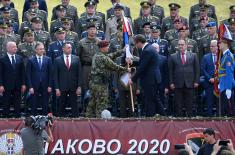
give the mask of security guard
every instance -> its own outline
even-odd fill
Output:
[[[35,41],[37,41],[43,43],[45,47],[45,50],[47,50],[49,45],[51,41],[51,38],[49,32],[45,31],[42,30],[42,24],[43,26],[42,19],[39,17],[33,17],[31,20],[32,25],[32,29],[34,32]]]
[[[184,25],[182,18],[178,17],[180,18],[175,18],[173,24],[174,24],[174,28],[169,30],[165,32],[164,36],[164,40],[165,38],[169,43],[175,39],[178,39],[179,35],[178,33],[179,29],[183,27]]]
[[[230,49],[232,53],[235,53],[235,18],[231,18],[227,21],[229,21],[229,29],[231,33],[233,40],[230,45]]]
[[[6,32],[7,30],[7,26],[2,19],[1,21],[0,19],[0,57],[3,56],[6,52],[6,43],[10,41],[14,41],[13,37]]]
[[[10,20],[6,21],[7,28],[6,33],[11,36],[13,41],[18,45],[21,41],[21,36],[18,34],[14,33],[13,29],[15,29],[13,27],[15,23],[13,20]]]
[[[181,38],[181,40],[185,40],[185,41],[187,45],[187,51],[195,53],[198,55],[199,54],[198,51],[198,46],[196,41],[189,38],[188,39],[189,34],[189,30],[187,26],[183,26],[183,27],[179,29],[179,39],[177,39],[173,40],[170,44],[170,54],[176,53],[176,51],[180,51],[182,49],[178,49],[178,42]]]
[[[180,17],[185,26],[188,26],[188,20],[186,18],[179,15],[179,9],[182,7],[178,4],[174,3],[171,3],[168,5],[170,9],[170,16],[167,17],[162,20],[162,36],[164,36],[165,32],[169,30],[174,28],[173,22],[174,24],[174,20],[177,16],[178,19]]]
[[[19,21],[18,12],[15,8],[11,7],[11,6],[10,3],[11,5],[11,0],[1,0],[1,3],[3,7],[4,7],[8,6],[6,7],[10,6],[11,8],[10,13],[10,18],[19,25]]]
[[[96,36],[96,28],[95,23],[92,23],[92,22],[87,25],[88,36],[87,37],[80,40],[78,44],[77,54],[80,58],[82,66],[82,80],[83,78],[82,85],[82,89],[84,92],[88,90],[89,90],[89,84],[91,68],[92,63],[92,59],[95,54],[98,50],[98,45],[99,40]]]
[[[61,5],[57,5],[54,9],[55,9],[55,11],[57,18],[55,20],[51,21],[50,30],[50,34],[52,38],[54,38],[54,34],[56,30],[60,27],[62,27],[62,21],[60,21],[64,18],[66,18],[66,10],[65,6],[64,6],[60,4]],[[75,31],[75,27],[73,21],[70,17],[67,17],[71,19],[71,31]]]
[[[202,37],[199,41],[199,62],[203,56],[204,55],[210,51],[210,44],[211,40],[217,40],[218,38],[217,30],[216,25],[216,23],[214,22],[209,22],[207,25],[208,34]]]
[[[232,5],[229,7],[230,11],[230,17],[227,19],[226,19],[221,22],[227,25],[229,25],[229,18],[234,18],[235,18],[235,5]]]
[[[165,18],[164,12],[164,8],[161,6],[156,4],[156,0],[148,0],[148,1],[151,5],[151,15],[159,18],[160,19],[160,23],[162,23],[162,19]],[[142,14],[142,10],[140,10],[140,16],[144,15]]]
[[[37,43],[35,40],[34,36],[34,32],[32,30],[28,29],[27,28],[24,32],[24,37],[23,39],[24,41],[18,45],[18,54],[22,56],[23,58],[24,63],[26,64],[28,59],[29,58],[34,55],[35,55],[35,47]]]
[[[99,28],[99,25],[98,27],[96,23],[96,37],[100,39],[101,40],[105,40],[105,34],[103,30],[102,32]],[[84,38],[88,36],[88,34],[87,29],[85,32],[84,30],[81,36],[81,38]],[[88,21],[87,22],[88,24],[95,21],[97,19],[95,18],[90,18],[86,20]]]
[[[95,7],[96,3],[92,1],[89,1],[85,3],[84,6],[86,8],[86,12],[82,14],[84,15],[79,19],[79,23],[78,27],[77,32],[78,33],[80,37],[81,35],[85,30],[86,32],[88,22],[86,21],[91,18],[96,20],[92,21],[95,22],[95,25],[100,28],[101,31],[104,31],[104,24],[103,26],[104,21],[103,21],[102,17],[99,16],[95,9]]]
[[[158,17],[154,16],[153,16],[149,13],[151,13],[151,3],[148,2],[148,1],[144,1],[140,3],[140,7],[141,5],[143,15],[134,20],[134,34],[143,34],[143,27],[142,27],[144,23],[150,22],[151,24],[155,24],[160,25],[160,19]]]
[[[208,6],[207,13],[208,17],[210,17],[217,21],[217,17],[215,11],[215,6],[209,4],[208,5],[206,1],[208,0],[199,0],[199,3],[195,5],[191,6],[190,10],[189,21],[189,22],[191,26],[191,22],[193,18],[200,16],[199,14],[200,10],[200,8],[205,6],[206,5]]]
[[[27,21],[28,19],[27,17],[30,12],[30,10],[31,10],[33,9],[37,16],[38,16],[42,19],[45,30],[48,31],[48,19],[47,12],[43,11],[44,10],[39,10],[38,8],[39,4],[38,6],[38,0],[29,0],[30,4],[30,9],[24,13],[23,17],[23,21]]]
[[[231,52],[229,49],[229,44],[231,43],[232,39],[229,33],[230,32],[227,32],[227,36],[223,36],[219,45],[220,50],[222,50],[222,57],[220,63],[219,72],[219,85],[218,87],[220,92],[221,102],[221,112],[222,116],[231,116],[233,113],[234,112],[233,107],[233,94],[232,92],[235,85],[234,76],[234,63],[235,63],[233,54]]]
[[[200,20],[200,29],[197,30],[193,32],[192,37],[193,40],[197,41],[198,45],[200,40],[203,36],[204,36],[208,34],[207,27],[206,27],[208,23],[208,17],[201,17]]]
[[[160,38],[161,34],[161,27],[158,25],[151,25],[151,37],[150,42],[151,44],[156,43],[159,45],[159,52],[157,52],[161,55],[168,57],[169,54],[168,49],[168,41],[164,39],[162,39]]]
[[[200,19],[203,18],[207,18],[209,22],[216,22],[216,20],[211,17],[210,17],[206,14],[208,14],[209,5],[204,5],[200,7],[200,11],[199,16],[194,17],[189,24],[191,25],[189,25],[190,27],[190,34],[191,34],[195,31],[200,29]]]
[[[117,32],[117,27],[118,23],[117,20],[122,21],[123,15],[123,13],[122,13],[124,9],[125,8],[121,5],[117,3],[114,7],[114,14],[115,16],[111,18],[108,19],[106,23],[106,25],[105,36],[107,40],[110,40],[112,34]],[[132,23],[130,18],[128,18],[128,22],[131,29],[132,29]]]

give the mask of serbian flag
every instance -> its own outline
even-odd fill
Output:
[[[215,79],[216,79],[214,83],[214,93],[218,98],[219,96],[219,91],[218,87],[219,81],[219,76],[218,74],[220,66],[220,61],[222,53],[222,52],[219,48],[219,43],[220,43],[222,39],[232,40],[232,37],[230,31],[229,31],[227,26],[225,24],[221,24],[219,27],[218,34],[218,46],[217,44],[218,48],[217,59],[215,73]]]
[[[133,35],[132,34],[132,30],[130,24],[128,20],[124,15],[123,17],[123,41],[125,46],[126,52],[126,58],[133,58],[133,57],[130,51],[129,40],[129,36]]]

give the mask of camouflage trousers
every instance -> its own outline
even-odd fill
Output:
[[[108,103],[109,99],[108,92],[108,86],[106,85],[102,85],[92,84],[91,87],[91,93],[92,97],[89,103],[88,104],[86,111],[86,117],[92,118],[93,117],[100,118],[101,116],[101,112],[106,109],[108,108]]]

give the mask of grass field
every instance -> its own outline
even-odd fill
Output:
[[[189,17],[189,11],[191,6],[199,2],[197,1],[199,0],[157,0],[158,4],[164,7],[165,11],[165,16],[169,16],[169,11],[168,4],[172,2],[178,3],[181,5],[180,14],[185,17]],[[215,5],[218,19],[221,20],[227,18],[228,18],[229,12],[229,6],[235,4],[235,0],[207,0],[209,4]],[[121,2],[129,7],[130,7],[133,19],[137,18],[139,13],[140,5],[139,5],[142,0],[121,0]],[[110,0],[99,0],[100,2],[98,6],[98,11],[100,11],[106,14],[106,10],[112,6]],[[71,0],[71,4],[77,7],[78,9],[78,13],[80,14],[85,11],[84,7],[84,3],[88,0]],[[24,0],[12,0],[15,4],[16,8],[19,12],[19,16],[21,20]],[[53,7],[60,3],[60,0],[46,0],[48,5],[49,14],[49,18],[47,19],[51,19],[51,12]]]

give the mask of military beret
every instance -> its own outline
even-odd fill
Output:
[[[235,11],[235,5],[230,6],[229,8],[231,12]]]
[[[150,26],[150,27],[152,31],[156,31],[161,30],[161,26],[157,25],[158,24],[154,24]]]
[[[168,5],[171,10],[173,10],[181,8],[181,6],[179,4],[175,3],[171,3]]]
[[[140,6],[143,8],[147,7],[151,7],[153,5],[147,1],[144,1],[140,3]]]
[[[209,5],[208,5],[204,4],[206,5],[201,5],[200,7],[200,11],[206,11],[209,7]]]
[[[55,9],[55,10],[59,11],[63,11],[67,9],[66,8],[64,5],[60,4],[56,6]]]
[[[105,40],[100,41],[98,42],[98,46],[99,48],[103,48],[109,46],[109,41]]]
[[[173,23],[177,23],[178,22],[183,23],[183,22],[182,18],[178,17],[176,17],[173,22]]]
[[[39,1],[37,0],[29,0],[30,3],[37,2]]]
[[[97,4],[93,1],[87,1],[84,5],[84,7],[93,6],[95,6]]]
[[[31,20],[31,22],[35,23],[38,22],[42,22],[42,19],[40,17],[36,16],[34,16]]]
[[[208,27],[216,27],[216,22],[210,22],[205,26]]]
[[[143,28],[147,25],[149,25],[150,27],[151,23],[149,22],[145,22],[144,24],[143,22],[142,28]]]
[[[3,12],[10,12],[11,8],[10,6],[4,6],[6,7],[2,7],[0,10]]]
[[[25,34],[23,35],[32,34],[33,34],[33,31],[29,28],[25,28],[23,33]]]
[[[228,21],[230,24],[235,24],[235,18],[229,18]]]
[[[7,27],[6,23],[2,20],[0,20],[0,28],[4,29],[8,28]]]
[[[89,0],[87,1],[92,1],[96,3],[97,5],[99,2],[99,0]]]
[[[183,31],[184,31],[188,30],[188,27],[186,26],[182,26],[178,31],[178,32]]]
[[[200,17],[200,21],[204,20],[208,20],[208,17]]]
[[[72,19],[69,17],[65,17],[61,19],[62,23],[70,23]]]
[[[119,9],[124,10],[124,8],[122,4],[121,6],[118,2],[114,7],[114,9]]]
[[[65,31],[66,30],[62,27],[57,27],[59,28],[56,28],[55,32],[58,34],[64,33]]]

